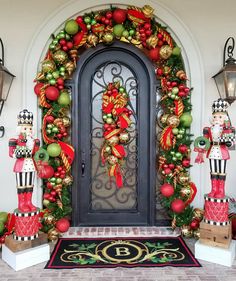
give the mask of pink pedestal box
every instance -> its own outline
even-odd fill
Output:
[[[26,213],[19,212],[18,208],[14,211],[15,219],[15,230],[13,236],[15,240],[23,241],[32,240],[38,237],[38,232],[40,227],[39,218],[40,209],[38,208],[36,211],[32,212],[24,212]]]

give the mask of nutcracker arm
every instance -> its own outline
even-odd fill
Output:
[[[233,127],[231,127],[223,132],[223,136],[222,140],[225,145],[226,145],[229,150],[235,150],[235,128]]]
[[[39,150],[40,146],[40,140],[39,139],[35,139],[34,142],[34,147],[32,153],[33,155]]]
[[[207,138],[208,140],[210,137],[210,128],[208,127],[204,127],[203,130],[203,137]]]
[[[14,153],[16,148],[17,142],[17,140],[13,138],[9,140],[9,156],[13,158],[15,158],[15,153]]]

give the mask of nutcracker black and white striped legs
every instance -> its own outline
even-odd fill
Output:
[[[226,170],[226,162],[227,160],[211,159],[209,159],[210,165],[210,172],[213,174],[225,174]]]
[[[35,172],[18,172],[20,173],[16,173],[16,182],[18,190],[18,194],[23,192],[27,192],[23,189],[26,188],[29,193],[29,188],[32,188],[33,191],[33,185],[35,176]]]
[[[17,192],[18,196],[18,207],[19,211],[24,212],[35,211],[36,209],[36,207],[32,204],[32,200],[33,186],[34,182],[35,172],[18,172],[20,173],[16,173]]]

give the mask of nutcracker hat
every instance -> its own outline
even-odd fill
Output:
[[[213,102],[212,107],[212,113],[220,112],[224,112],[227,113],[227,108],[229,107],[229,103],[226,101],[220,98],[219,99]]]
[[[17,117],[18,125],[31,125],[32,127],[33,123],[33,113],[28,111],[27,109],[22,110],[24,111],[20,111]]]

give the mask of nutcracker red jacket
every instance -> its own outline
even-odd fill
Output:
[[[229,153],[228,148],[225,143],[226,139],[224,142],[224,136],[228,134],[235,134],[235,130],[233,127],[229,128],[226,128],[224,126],[220,136],[219,137],[218,144],[214,144],[220,146],[221,156],[222,154],[222,160],[228,160],[230,157]],[[208,158],[210,153],[213,146],[214,145],[212,136],[211,127],[204,127],[203,132],[203,136],[210,140],[211,145],[207,153],[206,157]]]
[[[9,141],[9,155],[10,157],[14,157],[14,153],[17,146],[26,147],[26,142],[20,135],[18,139],[12,138]],[[25,158],[23,157],[16,159],[16,160],[13,171],[17,173],[20,172],[22,172],[22,169],[24,164]],[[40,144],[40,143],[39,139],[35,139],[32,151],[32,156],[34,155],[36,151],[38,151]]]

